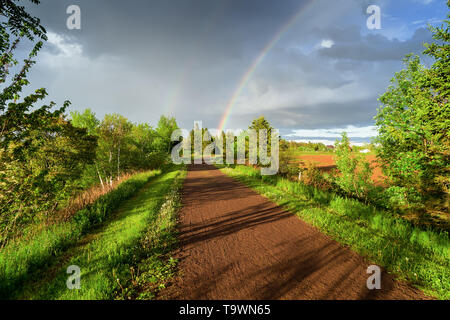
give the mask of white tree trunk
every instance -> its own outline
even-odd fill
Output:
[[[98,168],[98,164],[96,162],[95,164],[96,170],[102,187],[103,190],[104,188],[104,184],[100,173]]]

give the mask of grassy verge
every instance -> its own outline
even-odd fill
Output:
[[[261,176],[259,170],[244,166],[222,167],[220,171],[244,183],[251,188],[294,213],[307,222],[316,227],[342,244],[350,246],[353,250],[377,264],[384,267],[399,278],[408,281],[428,294],[441,299],[450,299],[450,241],[447,233],[443,232],[439,233],[431,230],[426,231],[416,228],[406,221],[389,213],[361,203],[353,199],[349,199],[275,176]]]
[[[159,173],[159,171],[153,171],[135,175],[124,182],[111,192],[101,196],[93,203],[76,213],[74,217],[69,221],[52,225],[42,231],[30,239],[19,239],[10,243],[0,251],[0,299],[14,298],[21,290],[25,282],[31,279],[40,277],[37,273],[53,264],[58,257],[75,243],[85,234],[108,218],[109,214],[121,204],[126,199],[130,197],[146,184],[150,179]]]
[[[122,204],[101,227],[95,230],[79,240],[77,244],[62,256],[55,267],[42,276],[41,280],[28,284],[20,298],[29,299],[111,299],[122,285],[124,279],[129,278],[134,263],[140,254],[141,240],[146,232],[149,225],[156,221],[160,208],[180,173],[180,170],[171,170],[151,181],[136,195]],[[77,265],[81,271],[81,289],[67,289],[66,282],[69,276],[66,271],[69,265]]]
[[[183,181],[186,175],[186,171],[182,171],[175,180],[160,209],[158,215],[152,217],[152,220],[140,241],[136,249],[133,261],[130,265],[130,269],[119,279],[121,284],[116,291],[116,299],[151,299],[155,298],[159,291],[164,288],[168,280],[175,274],[177,262],[170,254],[177,244],[177,235],[176,231],[177,213],[181,206],[181,201],[180,192]]]

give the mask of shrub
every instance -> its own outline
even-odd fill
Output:
[[[285,176],[289,178],[297,177],[300,171],[299,165],[295,157],[294,149],[290,148],[286,149],[288,150],[284,150],[280,151],[279,164],[279,174],[283,176]]]
[[[306,168],[302,170],[301,175],[301,179],[300,179],[304,184],[318,188],[322,190],[331,190],[333,187],[331,180],[332,179],[327,179],[326,174],[321,171],[317,166],[311,163],[308,163]]]
[[[345,194],[365,201],[369,201],[368,197],[374,187],[373,182],[371,178],[372,174],[372,169],[367,161],[360,155],[352,154],[349,140],[346,133],[342,133],[342,141],[336,143],[336,163],[339,174],[335,178],[335,183]]]
[[[404,209],[423,209],[424,205],[420,202],[422,201],[421,195],[416,189],[409,187],[411,188],[396,186],[391,186],[391,187],[384,189],[381,195],[381,199],[378,203],[388,209],[397,209],[395,210]]]

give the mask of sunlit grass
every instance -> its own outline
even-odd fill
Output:
[[[21,291],[23,283],[28,280],[42,277],[39,272],[53,263],[55,259],[59,256],[92,228],[107,219],[110,213],[119,206],[120,203],[134,194],[149,181],[149,179],[161,171],[153,171],[139,174],[122,183],[115,189],[109,193],[101,196],[93,203],[76,213],[72,220],[52,225],[35,235],[29,239],[18,239],[10,243],[0,251],[0,298],[12,298],[16,296],[16,293]]]
[[[177,244],[177,234],[176,230],[177,220],[177,213],[181,206],[181,195],[180,193],[183,181],[186,175],[186,171],[181,171],[179,175],[172,184],[171,189],[166,196],[157,216],[149,224],[137,248],[130,270],[124,270],[123,275],[120,279],[121,285],[116,291],[116,298],[121,299],[153,299],[161,289],[165,288],[167,280],[175,274],[176,270],[177,260],[170,256]]]
[[[159,210],[180,171],[176,170],[162,175],[153,180],[133,198],[124,202],[103,227],[87,235],[79,241],[77,245],[59,260],[58,267],[49,274],[43,281],[30,284],[29,289],[21,298],[38,299],[112,299],[116,290],[125,284],[121,282],[129,273],[137,254],[139,254],[140,241],[149,225],[157,219]],[[81,289],[67,289],[66,283],[68,276],[66,270],[69,265],[76,265],[80,267],[81,273]]]

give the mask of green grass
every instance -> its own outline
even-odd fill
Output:
[[[41,279],[27,284],[19,298],[24,299],[111,299],[117,294],[118,288],[123,287],[130,276],[130,271],[138,257],[142,256],[142,240],[149,226],[157,221],[160,209],[165,200],[167,195],[173,188],[180,174],[180,170],[172,170],[151,181],[137,194],[132,198],[124,202],[120,206],[101,227],[95,230],[79,240],[77,244],[60,257],[57,263],[45,273],[41,275]],[[67,289],[66,282],[69,276],[66,272],[68,265],[77,265],[81,271],[81,289]]]
[[[151,299],[155,298],[159,291],[164,288],[168,280],[175,274],[176,270],[177,260],[170,256],[177,244],[177,234],[176,230],[177,220],[177,213],[181,206],[181,197],[180,192],[183,181],[186,175],[186,171],[182,171],[175,181],[170,191],[166,196],[157,216],[153,218],[140,242],[139,246],[135,252],[135,257],[130,267],[130,272],[126,272],[120,281],[121,285],[116,291],[116,299]]]
[[[0,251],[0,299],[14,298],[20,293],[25,282],[31,279],[41,278],[42,270],[51,266],[55,261],[60,256],[83,236],[93,228],[99,225],[107,219],[112,212],[126,199],[133,195],[148,182],[151,178],[160,173],[160,171],[152,171],[144,173],[137,174],[119,185],[116,189],[102,196],[90,205],[76,213],[72,220],[63,223],[59,223],[51,226],[29,239],[19,239],[10,243]]]
[[[353,250],[377,264],[384,267],[399,278],[408,281],[428,294],[441,299],[450,299],[450,241],[447,233],[420,229],[413,226],[408,222],[392,214],[361,203],[353,199],[349,199],[276,176],[261,176],[259,170],[244,166],[222,167],[220,171],[244,183],[256,191],[299,216],[303,220],[316,227],[342,244],[350,246]]]

